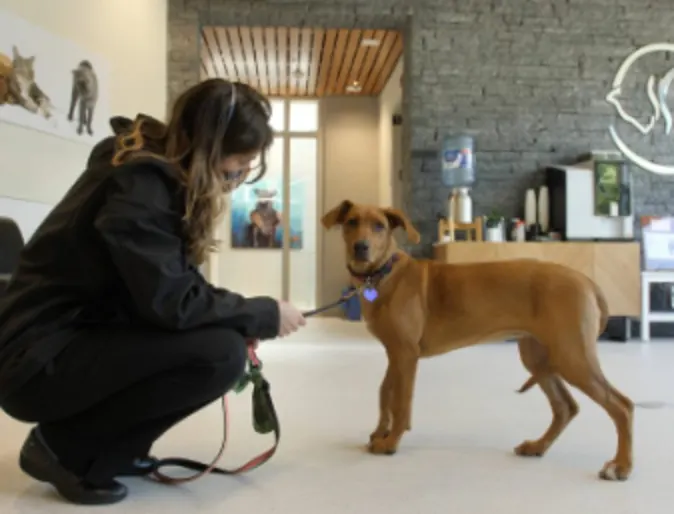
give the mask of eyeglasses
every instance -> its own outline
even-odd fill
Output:
[[[235,172],[226,172],[225,175],[224,192],[227,193],[231,192],[244,182],[251,170],[250,169],[245,169],[239,170]]]

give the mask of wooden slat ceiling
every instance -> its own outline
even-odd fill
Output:
[[[201,38],[201,70],[202,78],[218,77],[247,83],[269,96],[300,97],[319,97],[335,95],[379,95],[386,84],[403,52],[402,36],[398,31],[382,30],[334,29],[278,27],[220,27],[208,26],[203,28]]]

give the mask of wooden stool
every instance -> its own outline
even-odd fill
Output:
[[[461,223],[451,220],[441,219],[438,223],[438,242],[442,242],[444,240],[444,236],[448,233],[452,241],[455,241],[455,233],[458,231],[462,231],[467,233],[467,241],[481,242],[484,240],[483,235],[483,217],[477,216],[472,223]]]

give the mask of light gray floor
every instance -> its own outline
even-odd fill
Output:
[[[48,486],[38,484],[21,474],[16,464],[17,452],[29,428],[0,415],[0,514],[17,514],[77,512],[202,513],[306,514],[361,513],[553,514],[585,513],[656,514],[670,512],[674,501],[671,472],[674,461],[674,408],[637,409],[635,427],[635,472],[628,483],[601,482],[595,474],[614,453],[616,438],[612,423],[600,409],[575,390],[582,411],[544,459],[528,460],[514,456],[511,449],[524,439],[540,436],[550,420],[549,406],[537,388],[522,396],[513,393],[526,377],[513,344],[491,345],[467,349],[422,363],[415,395],[413,429],[405,438],[396,457],[376,457],[363,452],[363,446],[377,418],[376,396],[384,368],[383,350],[365,333],[362,325],[334,320],[311,320],[309,328],[293,339],[268,343],[261,351],[283,426],[282,449],[270,463],[244,478],[207,477],[186,486],[169,487],[138,479],[127,480],[132,492],[127,502],[108,508],[74,508],[58,501]],[[615,385],[637,401],[674,403],[674,344],[658,342],[646,344],[601,344],[600,353],[606,374]],[[157,451],[161,456],[178,455],[207,460],[218,450],[222,418],[217,404],[183,422],[158,443]],[[232,399],[232,433],[224,464],[236,464],[264,449],[270,441],[251,432],[248,394]]]

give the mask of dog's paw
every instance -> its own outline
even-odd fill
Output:
[[[599,477],[604,480],[611,481],[626,481],[631,474],[632,468],[631,464],[622,464],[613,460],[608,462],[607,462],[599,473]]]
[[[370,443],[375,440],[378,439],[383,439],[389,436],[389,430],[384,428],[378,428],[370,435],[369,439]]]
[[[544,443],[539,440],[535,441],[525,441],[514,449],[515,454],[519,456],[528,457],[542,457],[545,453],[548,447]]]
[[[389,436],[381,438],[376,438],[371,440],[368,446],[368,451],[373,454],[378,455],[392,455],[396,453],[397,449],[398,442]]]

